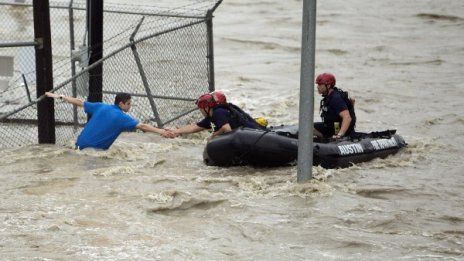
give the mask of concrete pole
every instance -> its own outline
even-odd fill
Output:
[[[298,159],[298,165],[297,182],[303,182],[312,179],[313,151],[313,137],[314,105],[314,82],[315,60],[315,48],[316,26],[316,14],[317,0],[303,0],[303,7],[302,34],[301,61],[300,90],[299,116]]]

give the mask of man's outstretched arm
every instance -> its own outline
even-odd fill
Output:
[[[174,138],[176,135],[172,131],[155,127],[148,124],[142,123],[138,123],[140,124],[137,124],[136,128],[145,132],[151,132],[156,133],[164,137],[169,138]]]
[[[65,102],[81,107],[83,107],[84,101],[80,99],[72,97],[70,97],[49,92],[45,92],[45,95],[48,97],[56,99],[59,99]]]

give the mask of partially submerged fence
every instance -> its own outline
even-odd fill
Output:
[[[133,105],[130,114],[143,121],[158,126],[169,124],[182,124],[190,121],[188,114],[196,109],[193,102],[200,94],[214,89],[214,79],[212,33],[212,12],[222,1],[182,0],[156,7],[146,6],[140,7],[111,5],[104,5],[104,38],[102,59],[89,66],[86,44],[87,34],[85,2],[51,3],[50,8],[53,60],[54,88],[55,93],[87,99],[89,80],[89,71],[99,64],[103,64],[103,78],[102,101],[113,104],[115,92],[127,92],[133,95]],[[33,46],[18,45],[18,43],[31,42],[33,38],[32,4],[26,1],[21,4],[5,4],[0,1],[0,17],[5,17],[0,32],[0,79],[0,147],[13,147],[38,143],[37,130],[37,101],[45,97],[36,98],[35,82],[35,54]],[[56,129],[56,142],[61,145],[74,139],[87,120],[87,115],[70,105],[56,102],[55,107]]]

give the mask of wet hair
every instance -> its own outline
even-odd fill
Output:
[[[119,105],[120,102],[126,103],[127,101],[131,99],[131,95],[127,93],[117,93],[116,97],[115,98],[114,104],[117,105]]]

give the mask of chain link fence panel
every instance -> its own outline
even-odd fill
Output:
[[[215,9],[221,1],[183,0],[174,2],[166,1],[157,2],[157,7],[149,6],[137,7],[126,5],[104,5],[104,27],[103,58],[88,67],[85,1],[59,2],[50,2],[50,9],[53,59],[54,91],[60,94],[86,99],[88,94],[89,78],[88,71],[98,64],[103,64],[103,102],[113,104],[116,92],[126,92],[132,95],[133,105],[129,114],[142,121],[158,126],[185,124],[192,121],[200,115],[190,113],[196,110],[193,101],[200,95],[211,90],[211,68],[209,48],[208,20],[212,18],[209,11]],[[46,97],[37,97],[35,75],[35,51],[33,46],[7,47],[3,45],[0,49],[0,148],[21,146],[38,143],[37,114],[37,103]],[[32,6],[31,0],[20,4],[5,3],[0,0],[0,17],[8,17],[0,29],[1,42],[5,43],[32,42],[34,40]],[[55,131],[57,144],[72,144],[78,134],[87,121],[87,117],[82,108],[56,101],[55,106]]]

